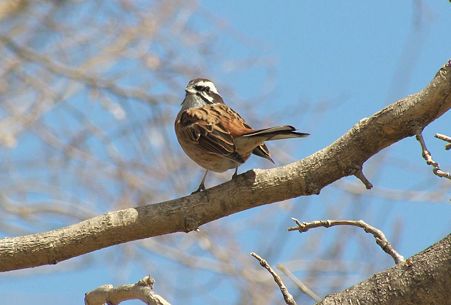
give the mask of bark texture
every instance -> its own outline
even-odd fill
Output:
[[[70,226],[47,232],[18,237],[0,239],[0,272],[51,264],[113,245],[144,238],[176,232],[188,232],[196,229],[201,225],[237,212],[261,205],[280,201],[303,195],[319,194],[322,188],[343,177],[354,174],[362,179],[363,175],[361,171],[364,162],[384,148],[404,138],[414,135],[451,108],[451,63],[441,68],[429,85],[419,92],[404,98],[390,105],[368,118],[363,119],[352,127],[348,132],[327,147],[302,160],[280,167],[267,170],[250,170],[231,181],[197,194],[173,200],[107,213]]]
[[[375,274],[370,278],[350,288],[336,294],[330,295],[316,305],[350,305],[354,304],[364,305],[368,304],[395,305],[443,305],[451,303],[451,234],[442,239],[442,240],[420,253],[410,258],[410,265],[405,263],[396,265],[392,268],[380,273]]]
[[[172,305],[158,294],[154,293],[153,288],[154,280],[150,276],[146,276],[135,284],[130,284],[114,287],[110,284],[100,286],[96,289],[85,294],[85,305],[97,305],[112,304],[116,305],[129,300],[139,300],[148,305]]]

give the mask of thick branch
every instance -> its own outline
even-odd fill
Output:
[[[258,206],[305,195],[318,194],[322,188],[345,176],[354,175],[361,169],[364,162],[381,150],[404,138],[415,135],[416,131],[425,127],[451,108],[451,64],[440,69],[429,86],[417,93],[395,102],[368,118],[361,120],[348,132],[327,147],[302,160],[280,167],[267,170],[251,170],[224,184],[190,196],[164,202],[112,212],[93,218],[71,226],[48,232],[0,240],[0,271],[5,271],[51,264],[113,245],[144,238],[181,231],[189,232],[196,229],[201,225],[237,212]]]
[[[338,293],[330,295],[316,305],[334,305],[339,304],[346,305],[357,304],[364,305],[368,304],[389,305],[439,305],[448,304],[451,299],[451,276],[451,235],[448,236],[424,251],[408,259],[412,263],[408,264],[399,264],[383,272],[375,274],[370,278],[350,288]]]

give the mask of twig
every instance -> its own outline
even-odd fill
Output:
[[[299,231],[300,233],[308,231],[310,229],[320,227],[324,227],[328,228],[332,226],[343,225],[347,225],[356,226],[364,229],[365,232],[372,234],[375,238],[377,244],[387,253],[393,258],[396,264],[398,264],[405,261],[404,257],[397,252],[392,246],[386,238],[382,231],[366,223],[362,220],[354,221],[356,220],[325,220],[309,222],[301,222],[295,218],[291,218],[295,222],[297,226],[288,228],[288,231]]]
[[[279,287],[282,294],[287,305],[297,305],[292,295],[291,295],[281,279],[277,274],[271,267],[267,262],[267,261],[262,258],[254,252],[253,251],[250,255],[257,259],[262,267],[263,267],[273,276],[274,280]]]
[[[322,298],[320,297],[305,284],[290,271],[284,266],[284,265],[280,264],[276,267],[295,283],[300,290],[311,298],[316,302],[318,302],[322,300]]]
[[[94,88],[107,90],[116,95],[121,97],[139,100],[151,104],[156,104],[158,103],[157,99],[146,92],[138,88],[123,88],[111,80],[101,78],[100,76],[94,76],[87,73],[80,69],[64,65],[55,61],[49,57],[22,46],[18,44],[8,36],[0,35],[0,43],[12,51],[18,56],[24,60],[38,64],[55,74],[64,76],[73,80],[82,82],[89,86]]]
[[[439,177],[448,178],[446,179],[451,179],[451,174],[440,169],[440,167],[438,163],[432,159],[432,155],[431,154],[427,148],[423,137],[421,131],[416,132],[416,138],[417,140],[420,144],[422,151],[422,155],[428,165],[430,165],[434,168],[432,170],[435,175]]]
[[[446,142],[447,142],[449,143],[445,145],[445,150],[450,150],[451,148],[451,137],[450,137],[446,135],[437,133],[436,135],[435,133],[435,137]]]
[[[356,177],[365,185],[366,189],[370,189],[374,186],[372,184],[366,177],[363,173],[362,169],[361,168],[357,170],[354,175]]]
[[[104,304],[115,305],[127,300],[138,299],[149,305],[171,305],[165,299],[158,295],[153,293],[153,288],[154,280],[150,276],[146,276],[135,284],[122,285],[115,288],[111,284],[103,285],[90,292],[85,294],[85,305],[102,305]]]
[[[432,165],[434,167],[438,167],[438,163],[433,160],[431,155],[427,148],[423,137],[421,132],[420,131],[416,134],[416,138],[417,140],[420,144],[422,151],[422,155],[428,165]]]

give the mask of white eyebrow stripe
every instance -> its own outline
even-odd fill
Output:
[[[206,93],[204,92],[198,92],[197,95],[201,97],[203,99],[211,103],[213,102],[214,98]]]
[[[195,84],[196,85],[209,87],[211,91],[217,94],[219,94],[219,93],[213,82],[209,81],[200,81]]]

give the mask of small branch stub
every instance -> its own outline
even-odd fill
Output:
[[[375,239],[377,244],[381,247],[383,251],[389,254],[394,260],[396,264],[400,263],[405,262],[404,257],[397,252],[392,246],[386,238],[382,231],[366,223],[362,220],[354,221],[356,220],[325,220],[309,222],[301,222],[295,218],[291,218],[296,224],[298,226],[288,228],[288,231],[299,231],[300,233],[305,232],[313,228],[322,227],[328,228],[334,226],[341,225],[345,225],[356,226],[364,229],[364,231],[373,235]]]
[[[165,299],[153,292],[153,287],[154,281],[150,276],[146,276],[135,284],[122,285],[115,288],[111,284],[103,285],[90,292],[85,294],[85,305],[101,305],[105,304],[112,305],[116,305],[122,302],[135,299],[140,300],[146,304],[153,305],[171,305]]]
[[[362,169],[360,168],[355,172],[354,176],[358,178],[365,186],[368,190],[373,188],[373,187],[372,183],[368,180],[364,174]]]
[[[287,288],[284,284],[282,280],[278,275],[267,262],[267,261],[262,258],[254,252],[251,253],[251,257],[252,256],[257,259],[262,267],[263,267],[273,276],[274,280],[279,287],[282,294],[287,305],[297,305],[293,297],[289,292]]]

